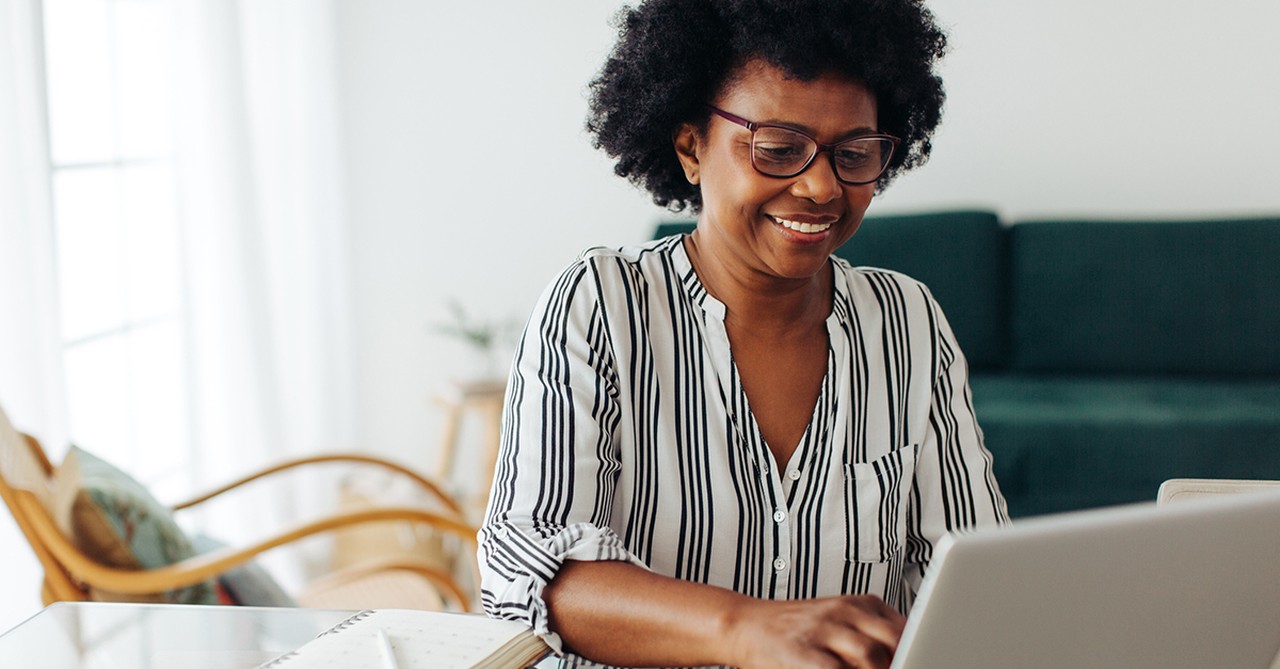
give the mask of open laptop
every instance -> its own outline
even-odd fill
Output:
[[[1010,527],[950,537],[940,542],[909,619],[893,665],[895,669],[954,669],[1114,667],[1128,669],[1185,668],[1280,669],[1280,492],[1268,491],[1202,499],[1157,508],[1152,504],[1072,513],[1018,521]]]

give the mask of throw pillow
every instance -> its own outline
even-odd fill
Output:
[[[270,607],[298,607],[297,602],[285,592],[264,568],[254,562],[250,561],[223,574],[217,580],[230,599],[231,603],[243,606]],[[197,534],[191,539],[198,554],[205,554],[226,548],[226,544],[204,534]]]
[[[124,569],[153,569],[181,561],[196,555],[192,544],[173,518],[172,513],[135,480],[109,463],[73,445],[54,476],[51,510],[61,529],[84,552],[103,564]],[[218,604],[215,582],[211,580],[158,595],[127,595],[105,592],[92,592],[94,599],[113,601],[153,601],[193,604]]]

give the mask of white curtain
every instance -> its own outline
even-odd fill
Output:
[[[38,0],[0,0],[0,404],[19,429],[43,436],[54,444],[64,443],[66,428],[54,292],[54,275],[49,241],[52,235],[45,126],[39,77],[39,44],[30,28],[38,15]],[[39,609],[40,568],[8,513],[0,513],[0,592],[7,593],[0,600],[0,628],[9,629]]]
[[[353,430],[347,290],[332,3],[313,0],[182,0],[176,4],[176,138],[189,326],[192,420],[201,477],[210,483],[282,457],[351,447]],[[333,500],[320,499],[314,479],[293,497],[245,497],[238,508],[206,518],[214,533],[224,537],[310,515]]]
[[[55,448],[66,441],[66,423],[55,294],[56,288],[51,244],[52,230],[49,171],[40,66],[40,44],[31,30],[38,16],[39,0],[0,0],[0,403],[20,429],[43,436]]]
[[[346,267],[333,27],[334,7],[330,0],[174,0],[172,7],[175,165],[186,327],[186,371],[192,467],[203,488],[288,456],[352,448],[352,403]],[[39,31],[39,0],[0,0],[0,401],[19,428],[41,435],[57,455],[67,440],[67,409],[61,355]],[[198,516],[203,531],[234,541],[255,537],[333,503],[305,484],[280,495],[261,487]],[[278,573],[298,575],[297,562],[277,550],[273,565]]]

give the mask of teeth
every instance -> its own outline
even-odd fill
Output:
[[[824,231],[831,227],[831,223],[814,224],[797,222],[774,217],[774,220],[786,228],[803,233],[815,233]]]

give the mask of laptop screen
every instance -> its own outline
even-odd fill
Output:
[[[1158,668],[1185,667],[1280,667],[1280,493],[1272,491],[1198,500],[1156,508],[1155,504],[1120,507],[1027,519],[1008,527],[946,538],[940,543],[907,624],[893,667],[900,669],[1023,667],[1047,669],[1090,667]]]

